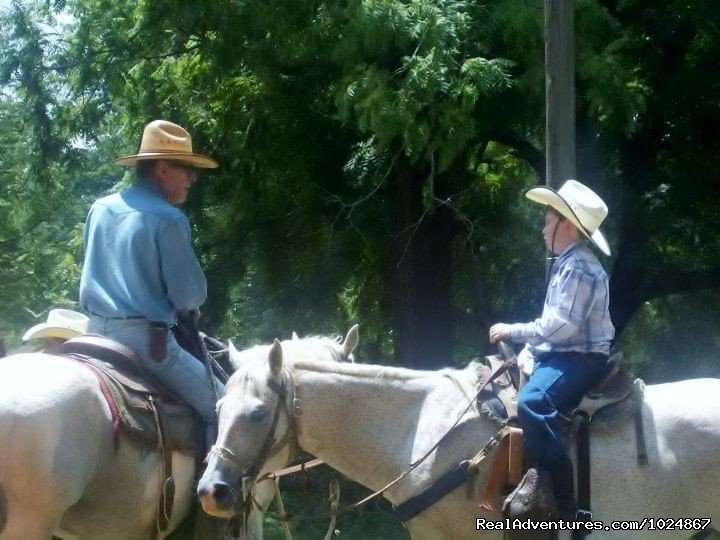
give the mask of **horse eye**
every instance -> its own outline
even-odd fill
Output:
[[[255,409],[250,413],[250,417],[251,421],[256,422],[261,422],[266,418],[267,414],[267,408],[260,406]]]

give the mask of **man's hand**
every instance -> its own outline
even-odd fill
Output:
[[[491,343],[495,343],[500,340],[509,339],[510,335],[509,333],[510,325],[505,323],[497,323],[490,327],[489,334],[489,339]]]

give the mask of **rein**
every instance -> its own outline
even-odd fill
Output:
[[[296,472],[301,472],[313,468],[322,464],[324,464],[324,461],[318,458],[316,458],[299,464],[287,467],[276,472],[268,474],[267,478],[273,479],[292,474]]]
[[[471,408],[487,385],[493,382],[504,373],[516,362],[516,358],[512,356],[506,360],[502,364],[477,391],[475,395],[453,424],[437,442],[419,459],[409,465],[409,468],[383,487],[364,498],[334,511],[306,516],[288,516],[280,521],[305,521],[340,516],[353,510],[382,495],[390,488],[405,478],[436,450],[449,434],[457,427],[464,416]],[[497,434],[491,437],[480,452],[484,454],[497,440]],[[290,468],[295,470],[289,471],[282,469],[284,474],[308,468],[306,464],[301,464]],[[273,478],[272,473],[260,479],[268,477]],[[323,462],[320,460],[314,460],[319,461],[318,465]]]

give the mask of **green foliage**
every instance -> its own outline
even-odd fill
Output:
[[[449,316],[456,363],[485,348],[485,329],[495,320],[528,320],[540,310],[543,286],[542,246],[536,209],[518,194],[541,176],[544,133],[543,10],[539,3],[406,0],[194,2],[76,0],[13,5],[0,19],[0,75],[2,83],[0,228],[2,299],[18,315],[2,323],[13,336],[54,304],[74,305],[79,270],[82,222],[91,200],[131,178],[111,160],[135,150],[143,124],[161,116],[190,127],[197,149],[217,157],[222,167],[200,181],[187,204],[198,249],[210,280],[210,298],[203,310],[206,329],[248,344],[291,333],[345,332],[352,322],[361,322],[363,351],[367,359],[389,361],[402,337],[402,313],[409,311],[410,326],[432,318],[435,305],[412,305],[412,299],[430,292],[425,282],[448,283]],[[656,6],[631,0],[612,5],[585,0],[576,4],[579,175],[608,199],[612,211],[606,228],[613,244],[613,286],[631,314],[646,301],[713,279],[683,280],[685,270],[711,276],[720,247],[715,231],[720,221],[713,197],[697,197],[715,189],[711,179],[718,168],[716,75],[718,7],[706,1],[696,10],[674,1]],[[423,253],[442,250],[444,260],[431,277]]]
[[[492,98],[511,86],[510,69],[513,63],[505,59],[470,56],[480,52],[466,40],[473,24],[480,22],[473,18],[474,5],[468,2],[432,2],[361,1],[352,3],[341,31],[343,38],[333,52],[335,60],[343,66],[343,75],[337,83],[336,105],[341,119],[356,126],[361,133],[371,134],[382,149],[398,143],[412,161],[427,159],[428,155],[438,153],[438,172],[446,171],[476,136],[476,124],[486,121],[481,115],[472,114],[479,109],[478,104]]]
[[[720,368],[717,358],[720,347],[720,335],[717,330],[720,326],[720,295],[715,291],[683,295],[673,295],[646,303],[630,324],[619,345],[632,366],[636,375],[642,377],[649,383],[670,382],[692,377],[720,377]]]
[[[328,518],[316,519],[315,516],[321,516],[329,513],[328,487],[333,479],[338,481],[340,489],[339,508],[363,499],[373,492],[360,485],[352,482],[324,465],[301,474],[295,474],[282,478],[280,485],[286,515],[290,516],[289,526],[293,537],[299,540],[313,540],[325,537],[330,522]],[[352,540],[400,540],[409,538],[407,531],[391,513],[391,503],[379,496],[359,508],[338,517],[332,538]],[[275,501],[266,515],[264,525],[264,537],[270,540],[283,540],[285,537]]]

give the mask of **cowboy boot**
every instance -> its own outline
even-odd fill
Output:
[[[539,521],[546,521],[555,510],[550,477],[547,471],[540,469],[530,468],[513,492],[506,499],[502,508],[503,518]],[[505,538],[509,540],[537,540],[554,538],[553,531],[521,530],[514,530],[506,531]]]
[[[542,469],[530,468],[513,492],[508,495],[501,510],[512,518],[523,516],[527,520],[530,514],[537,514],[540,520],[556,510],[552,494],[551,481],[547,471]]]

